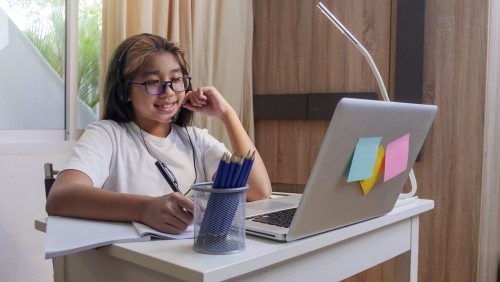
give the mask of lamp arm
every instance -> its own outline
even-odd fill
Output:
[[[390,102],[385,85],[376,65],[368,51],[364,47],[330,11],[325,7],[323,3],[320,2],[316,5],[334,25],[351,41],[366,59],[375,77],[381,92],[382,97],[384,101]],[[409,174],[409,176],[412,189],[409,193],[401,193],[398,197],[402,199],[413,197],[417,191],[417,183],[415,175],[412,168]]]
[[[367,61],[374,75],[380,89],[382,97],[384,101],[390,102],[389,96],[388,96],[386,88],[382,78],[374,61],[368,51],[360,44],[354,44],[357,48],[363,55]]]

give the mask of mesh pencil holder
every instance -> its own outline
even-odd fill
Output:
[[[250,186],[235,188],[212,188],[212,182],[193,184],[191,188],[194,192],[194,242],[193,249],[198,252],[209,254],[228,254],[240,252],[245,250],[245,219],[246,191]]]

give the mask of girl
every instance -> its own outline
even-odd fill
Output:
[[[227,150],[224,145],[208,134],[207,130],[190,126],[194,111],[220,119],[226,128],[234,153],[244,155],[255,148],[233,109],[216,89],[210,86],[193,89],[183,51],[177,45],[159,36],[148,34],[140,34],[127,39],[118,46],[111,59],[105,81],[105,108],[102,120],[89,125],[75,147],[62,172],[58,175],[47,200],[46,209],[48,214],[111,221],[137,221],[163,232],[178,234],[185,230],[193,221],[193,200],[186,196],[192,183],[212,181],[221,157]],[[247,199],[251,201],[270,197],[271,185],[261,157],[257,153],[248,181]],[[166,177],[162,176],[160,169],[166,173]]]

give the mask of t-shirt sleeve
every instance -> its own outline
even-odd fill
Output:
[[[224,143],[221,142],[211,135],[210,135],[206,129],[196,129],[197,133],[199,137],[199,148],[201,149],[202,155],[201,157],[206,177],[206,181],[211,181],[216,172],[221,158],[224,152],[229,152]]]
[[[113,145],[108,131],[104,127],[99,124],[93,123],[88,126],[85,131],[76,144],[72,154],[67,161],[63,169],[65,170],[72,169],[80,171],[84,173],[90,177],[95,187],[101,187],[109,175],[109,171]]]

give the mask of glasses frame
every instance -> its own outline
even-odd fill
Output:
[[[175,79],[187,79],[187,84],[185,89],[180,91],[175,90],[173,87],[173,82],[172,80],[168,81],[160,80],[151,80],[142,82],[136,81],[130,81],[130,84],[143,85],[147,94],[152,96],[161,95],[165,93],[167,88],[167,86],[173,91],[176,93],[183,92],[189,89],[191,82],[192,77],[190,76],[183,76]],[[150,94],[147,88],[148,83],[154,83],[162,82],[164,83],[162,87],[162,92],[157,94]]]

